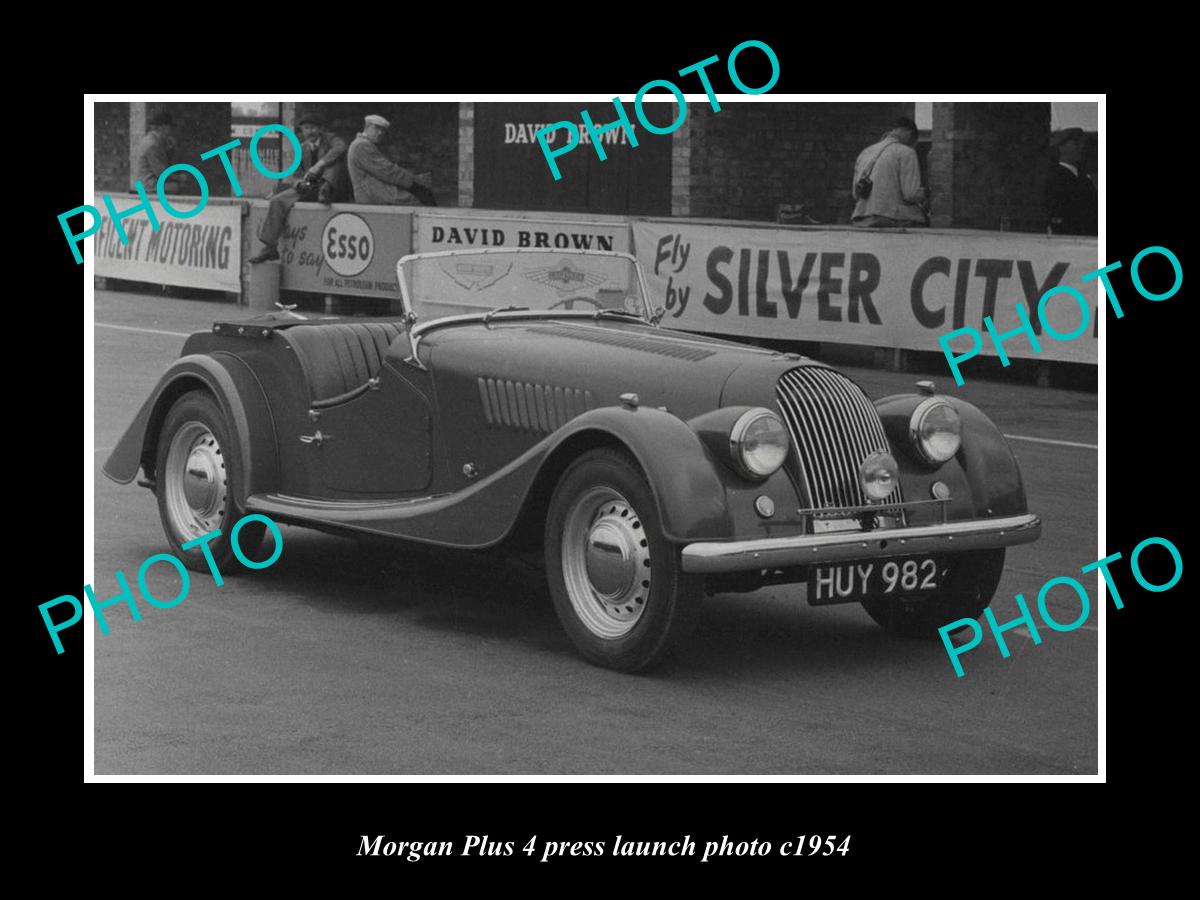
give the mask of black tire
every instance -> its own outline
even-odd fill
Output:
[[[172,552],[194,571],[209,572],[210,568],[201,545],[185,550],[181,545],[218,528],[222,534],[206,543],[220,572],[239,572],[243,568],[236,560],[230,538],[232,529],[244,514],[235,501],[243,479],[224,416],[215,399],[208,392],[192,391],[176,400],[165,418],[157,446],[155,477],[160,518]],[[238,531],[238,546],[244,556],[254,560],[265,535],[266,526],[258,521],[247,523]]]
[[[943,589],[935,594],[922,596],[899,596],[891,598],[874,598],[863,601],[862,605],[869,615],[889,633],[916,639],[939,638],[938,628],[960,619],[979,619],[995,594],[1004,566],[1005,548],[957,554],[947,559],[948,573]]]
[[[598,448],[582,455],[565,470],[550,501],[545,530],[546,573],[557,616],[579,652],[591,663],[624,672],[643,672],[660,663],[686,639],[695,625],[703,586],[699,578],[682,573],[678,547],[664,539],[654,498],[636,462],[627,453],[613,448]]]

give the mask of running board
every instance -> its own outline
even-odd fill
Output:
[[[419,498],[387,500],[333,500],[299,497],[276,493],[250,495],[246,502],[246,510],[290,521],[303,521],[376,531],[379,523],[414,518],[448,507],[452,495],[445,494]]]
[[[516,517],[511,496],[506,498],[510,508],[506,517],[495,505],[497,492],[473,496],[467,492],[406,499],[374,500],[330,500],[298,497],[275,493],[252,494],[246,499],[245,508],[248,513],[259,513],[279,521],[318,528],[357,532],[447,547],[477,549],[492,546],[504,538]]]

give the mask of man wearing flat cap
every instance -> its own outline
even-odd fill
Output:
[[[1047,180],[1045,192],[1045,209],[1050,233],[1068,235],[1097,235],[1098,211],[1096,187],[1081,169],[1084,133],[1082,129],[1075,127],[1054,131],[1049,144],[1058,154],[1058,162],[1052,167]]]
[[[364,120],[364,128],[350,145],[347,164],[356,202],[361,204],[404,205],[433,204],[429,174],[415,175],[387,158],[379,146],[391,123],[380,115],[367,115]]]
[[[140,182],[148,195],[154,195],[159,176],[170,164],[175,148],[175,142],[173,136],[173,118],[169,112],[161,111],[152,116],[148,122],[148,129],[136,148],[133,182]]]
[[[347,179],[345,162],[346,142],[326,127],[324,121],[316,114],[308,114],[301,117],[297,123],[301,145],[301,180],[283,180],[269,197],[268,211],[257,236],[264,246],[261,251],[248,260],[253,264],[279,259],[278,242],[284,231],[288,215],[298,200],[303,199],[326,203],[337,202],[347,199],[346,184]]]

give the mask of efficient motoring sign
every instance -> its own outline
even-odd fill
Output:
[[[1031,234],[952,231],[888,232],[851,229],[806,230],[657,221],[633,221],[634,249],[644,268],[652,296],[666,307],[665,326],[700,332],[781,339],[834,342],[943,352],[937,340],[951,329],[971,326],[982,329],[984,316],[990,316],[999,330],[1020,326],[1017,304],[1036,312],[1042,293],[1059,284],[1080,285],[1082,276],[1098,268],[1095,238],[1054,238]],[[1099,297],[1095,280],[1081,283],[1091,309],[1091,327],[1076,341],[1046,343],[1039,355],[1027,344],[1012,344],[1009,356],[1091,363],[1097,363],[1096,308]],[[1073,302],[1048,306],[1047,319],[1060,334],[1074,331],[1080,324],[1080,309]],[[996,354],[990,343],[981,352]]]
[[[157,201],[149,201],[154,207],[160,226],[156,231],[145,216],[133,217],[124,223],[128,243],[121,243],[111,218],[102,219],[94,240],[96,275],[139,281],[235,292],[240,291],[241,240],[241,205],[222,205],[211,201],[199,212],[185,220],[178,220],[168,215]],[[180,205],[200,198],[173,197],[173,202]],[[134,195],[120,198],[133,203],[139,199]]]

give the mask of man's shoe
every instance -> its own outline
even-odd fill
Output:
[[[256,255],[249,258],[248,262],[252,264],[257,264],[280,259],[278,251],[272,247],[265,248]]]

